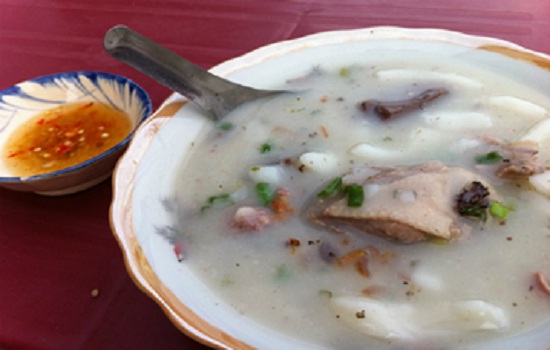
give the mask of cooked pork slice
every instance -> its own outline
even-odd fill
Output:
[[[260,232],[265,226],[271,223],[271,219],[270,215],[264,208],[244,206],[244,207],[239,207],[234,216],[234,226],[238,229],[242,231],[256,232]]]
[[[499,178],[510,179],[526,178],[532,175],[543,173],[545,169],[538,157],[539,149],[539,143],[529,140],[523,140],[510,143],[494,137],[487,135],[481,138],[488,144],[485,155],[479,154],[483,161],[483,156],[494,156],[493,161],[486,162],[480,162],[480,169],[485,168],[485,172],[490,171]]]
[[[544,172],[544,168],[537,157],[538,151],[538,143],[531,141],[521,141],[501,146],[504,159],[502,166],[498,169],[497,176],[504,178],[510,178],[535,175]]]
[[[319,200],[311,211],[309,217],[314,222],[337,232],[346,232],[350,228],[361,232],[378,235],[388,239],[406,243],[410,243],[435,238],[449,240],[459,236],[467,226],[460,220],[457,210],[457,196],[474,182],[479,182],[490,188],[486,181],[476,174],[458,167],[447,167],[438,162],[431,162],[419,166],[390,168],[377,168],[373,174],[373,167],[366,170],[357,170],[344,177],[344,184],[352,182],[363,186],[365,197],[363,204],[357,208],[348,206],[347,199],[340,197],[327,200]],[[495,192],[491,189],[491,196],[495,197]]]

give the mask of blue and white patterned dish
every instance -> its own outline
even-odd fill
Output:
[[[118,158],[122,153],[130,140],[136,127],[146,118],[150,115],[152,107],[151,101],[148,95],[142,88],[132,81],[124,77],[106,73],[87,71],[59,73],[27,80],[0,92],[0,149],[2,149],[10,134],[24,122],[42,112],[70,102],[88,102],[92,101],[106,103],[128,114],[131,120],[133,128],[131,133],[122,141],[114,147],[97,156],[77,165],[50,173],[26,177],[17,177],[10,174],[0,158],[0,186],[15,190],[36,192],[41,194],[58,195],[71,193],[86,189],[109,177]]]

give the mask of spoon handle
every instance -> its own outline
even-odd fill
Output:
[[[185,96],[213,115],[215,119],[219,119],[241,104],[250,100],[271,94],[274,92],[257,90],[234,83],[216,76],[185,59],[168,49],[139,34],[125,26],[119,25],[108,30],[104,38],[103,47],[110,55],[149,76],[163,85]]]

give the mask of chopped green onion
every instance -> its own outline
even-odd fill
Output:
[[[497,202],[493,202],[490,207],[489,210],[490,214],[494,217],[504,220],[510,212],[511,210],[512,209],[502,204]]]
[[[516,202],[512,200],[506,200],[504,204],[503,205],[509,209],[511,211],[515,211],[517,209]]]
[[[339,76],[344,78],[348,78],[350,75],[350,70],[348,68],[344,67],[339,70]]]
[[[207,203],[210,204],[214,204],[222,202],[226,202],[231,200],[231,196],[228,194],[224,193],[219,195],[211,196],[207,199]]]
[[[276,276],[278,280],[288,280],[291,276],[291,274],[288,268],[284,264],[279,266],[278,266],[276,270]]]
[[[268,205],[273,201],[274,197],[274,192],[271,188],[270,184],[268,183],[262,182],[256,184],[256,192],[259,198],[263,205]]]
[[[436,245],[439,245],[444,246],[442,245],[447,245],[449,244],[449,240],[444,238],[436,237],[435,237],[431,239],[430,238],[429,243]]]
[[[233,129],[234,126],[235,125],[230,122],[223,122],[218,125],[218,128],[225,131],[229,131],[229,130]]]
[[[231,286],[235,284],[235,281],[227,278],[225,280],[224,278],[221,282],[222,287],[227,287]]]
[[[497,152],[493,151],[486,154],[475,157],[475,160],[477,164],[493,164],[498,162],[504,157]]]
[[[389,136],[387,136],[383,138],[383,140],[384,142],[393,141],[393,138]]]
[[[474,207],[464,207],[466,208],[462,208],[459,210],[459,214],[463,216],[474,217],[486,222],[487,216],[486,208]]]
[[[359,207],[363,204],[364,200],[364,191],[362,185],[352,184],[345,187],[345,191],[348,197],[347,200],[347,205],[350,207]]]
[[[230,194],[225,193],[223,194],[211,196],[206,200],[206,204],[201,208],[201,211],[209,208],[214,206],[218,206],[222,204],[229,204],[233,203],[233,200]]]
[[[260,153],[264,154],[270,152],[272,149],[272,145],[268,143],[265,143],[260,146]]]
[[[342,186],[342,178],[340,177],[336,177],[338,178],[335,178],[320,192],[318,194],[319,197],[328,197],[334,194],[340,190]]]
[[[331,291],[327,290],[319,290],[319,294],[321,297],[329,299],[332,298],[333,294]]]

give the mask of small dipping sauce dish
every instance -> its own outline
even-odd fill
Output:
[[[136,127],[151,114],[151,101],[146,92],[132,81],[124,77],[106,73],[84,71],[60,73],[41,77],[26,81],[0,92],[0,186],[11,189],[49,195],[61,195],[73,193],[92,187],[109,177],[118,159],[130,140]]]

